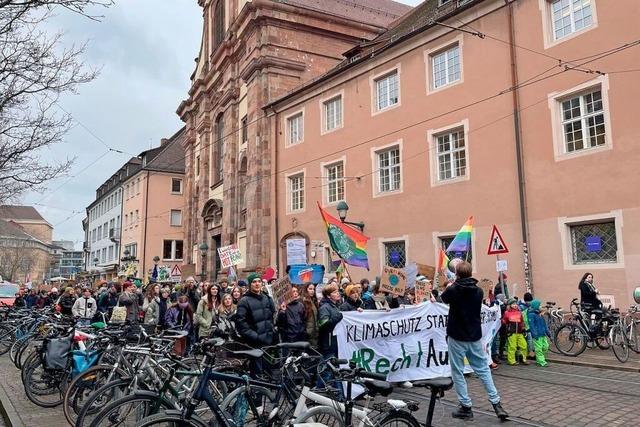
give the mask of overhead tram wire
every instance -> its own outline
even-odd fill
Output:
[[[386,133],[360,142],[297,164],[276,172],[252,178],[241,185],[245,186],[248,184],[258,182],[263,179],[276,177],[276,176],[308,164],[367,144],[394,134],[442,117],[488,101],[494,99],[518,89],[529,86],[554,77],[569,71],[574,71],[574,68],[565,68],[547,76],[541,77],[535,80],[522,83],[518,85],[507,88],[498,93],[472,102],[467,104],[396,129]],[[600,53],[592,55],[589,58],[594,58],[579,64],[578,67],[594,62],[604,57],[621,52],[640,43],[640,39]],[[204,147],[199,148],[201,150],[220,140],[232,135],[241,129],[236,129],[228,135],[216,140],[212,141]],[[148,216],[144,218],[148,219],[162,216],[170,212],[171,209],[152,216]],[[229,187],[229,191],[234,190],[239,186],[235,186]],[[185,203],[182,208],[186,207],[189,203]],[[267,116],[262,116],[259,120]]]

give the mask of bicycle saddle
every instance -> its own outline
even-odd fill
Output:
[[[414,381],[412,383],[414,387],[420,387],[429,388],[436,391],[445,391],[451,389],[453,385],[453,380],[449,377],[439,377],[430,379]]]
[[[285,343],[280,343],[276,345],[277,347],[282,348],[297,350],[304,350],[311,349],[311,344],[308,342],[302,341],[297,342]]]
[[[393,386],[389,382],[385,381],[378,380],[364,379],[363,384],[367,389],[370,396],[378,395],[387,396],[393,392]]]
[[[259,349],[250,349],[252,350],[248,350],[232,351],[231,353],[237,356],[245,356],[251,358],[258,358],[262,357],[263,353],[263,351]]]

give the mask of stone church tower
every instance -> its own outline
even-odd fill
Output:
[[[186,174],[185,197],[187,204],[184,215],[185,238],[184,249],[185,264],[191,264],[197,275],[205,271],[207,278],[214,279],[221,273],[216,248],[237,242],[244,255],[244,264],[239,266],[239,270],[252,271],[269,266],[275,243],[271,241],[270,194],[272,186],[272,145],[269,121],[262,107],[295,88],[327,71],[344,59],[342,54],[365,40],[370,40],[385,31],[392,22],[410,10],[409,6],[386,0],[197,0],[203,11],[203,27],[200,51],[187,99],[179,105],[177,113],[186,124],[185,152]],[[208,249],[202,257],[198,246],[206,242]]]

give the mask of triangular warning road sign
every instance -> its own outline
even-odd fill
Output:
[[[491,236],[488,249],[488,255],[495,255],[507,253],[509,252],[505,242],[500,233],[495,225],[493,225]]]
[[[182,276],[181,268],[176,263],[172,269],[170,275],[172,277]]]

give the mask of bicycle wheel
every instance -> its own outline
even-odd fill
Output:
[[[42,365],[41,360],[38,358],[29,366],[25,375],[25,381],[24,386],[26,395],[30,401],[39,406],[48,408],[58,406],[63,402],[65,389],[68,383],[70,375],[68,371],[60,371],[45,369]]]
[[[627,338],[625,334],[623,329],[619,325],[615,325],[611,330],[610,335],[611,347],[615,356],[621,363],[625,363],[629,358],[629,346],[627,342]]]
[[[637,335],[640,331],[640,323],[633,321],[627,327],[627,333],[626,335],[628,339],[629,348],[636,353],[640,353],[640,337]]]
[[[74,425],[78,414],[81,410],[86,399],[95,391],[102,386],[110,382],[114,379],[122,378],[125,375],[123,371],[107,365],[98,365],[90,368],[74,378],[69,385],[64,396],[63,409],[65,417],[70,424]]]
[[[208,427],[208,423],[196,416],[191,417],[189,420],[184,419],[183,415],[180,413],[159,412],[159,413],[143,419],[136,424],[136,427],[149,427],[153,426],[168,427]]]
[[[83,401],[83,405],[76,418],[75,427],[80,427],[89,426],[96,416],[104,409],[106,405],[124,396],[131,394],[130,388],[131,380],[130,378],[113,381],[104,385],[98,389]]]
[[[257,386],[251,386],[247,395],[247,387],[238,387],[227,396],[220,405],[221,410],[229,412],[237,425],[256,425],[259,416],[263,414],[268,414],[279,405],[277,404],[275,393],[265,388]],[[248,399],[252,400],[259,412],[257,414],[252,411],[249,406]]]
[[[404,411],[393,410],[386,413],[376,419],[374,425],[377,427],[420,427],[420,423],[409,413]]]
[[[575,357],[581,354],[586,349],[588,338],[587,333],[582,328],[575,324],[566,324],[559,327],[554,336],[554,343],[556,347],[562,354]]]
[[[317,406],[310,409],[293,421],[293,424],[314,423],[318,423],[330,427],[342,427],[344,423],[343,417],[339,411],[332,407],[328,406]]]
[[[0,325],[0,355],[7,353],[11,348],[15,340],[15,334],[14,336],[15,329],[7,325]]]
[[[148,392],[144,393],[137,393],[123,397],[112,402],[105,407],[94,418],[89,425],[91,427],[103,427],[116,425],[121,426],[135,426],[141,420],[157,413],[173,409],[177,409],[174,404],[153,392]]]

